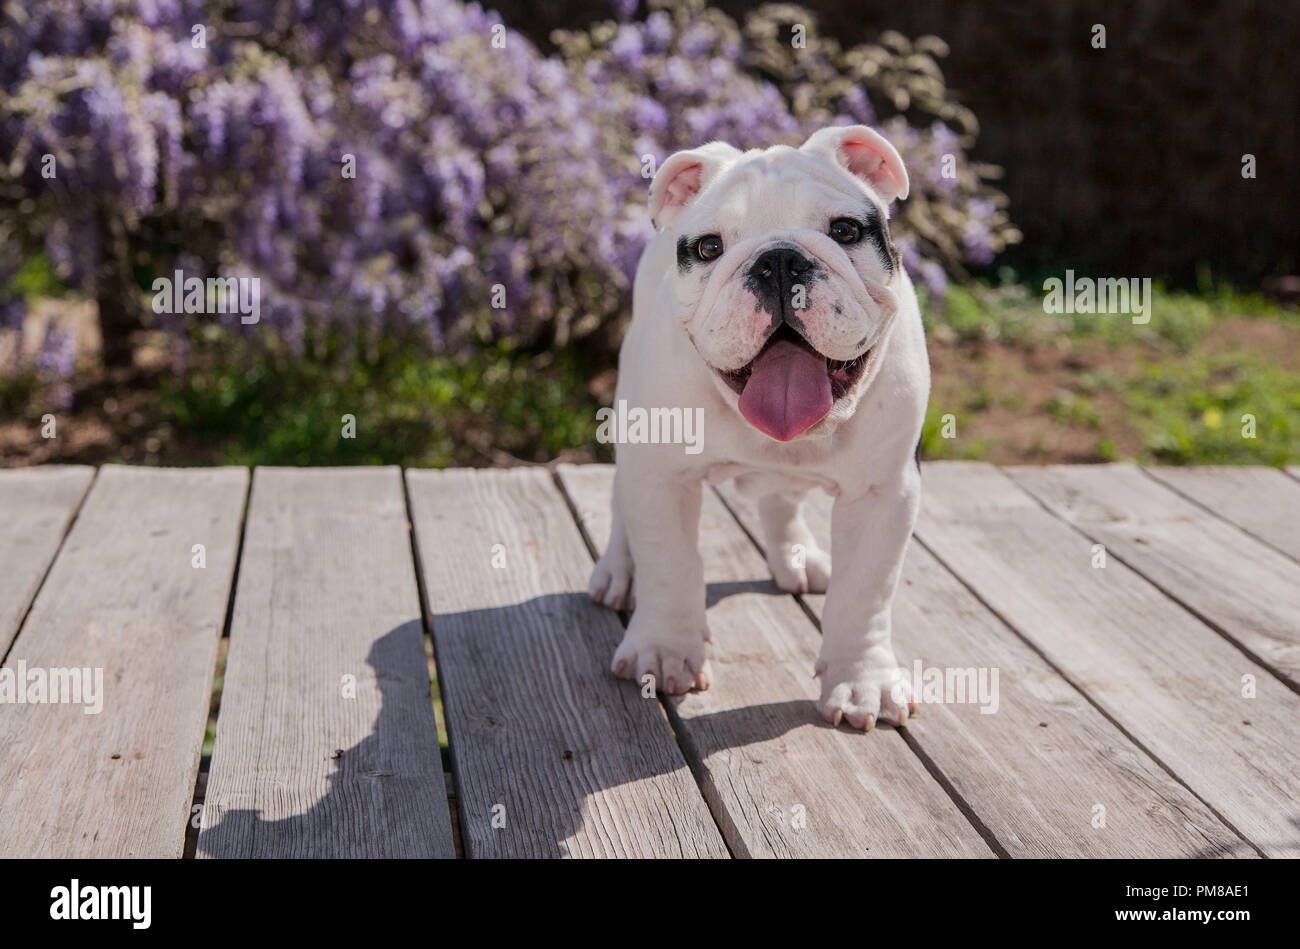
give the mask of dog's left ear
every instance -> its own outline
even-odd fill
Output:
[[[826,154],[837,164],[871,187],[887,204],[898,198],[906,198],[909,192],[909,179],[898,151],[883,137],[865,125],[824,128],[813,134],[801,147],[800,151]]]
[[[699,148],[674,153],[660,166],[650,186],[649,203],[652,224],[658,232],[673,225],[687,205],[693,200],[727,163],[741,153],[734,147],[722,142],[711,142]]]

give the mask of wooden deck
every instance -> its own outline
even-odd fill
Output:
[[[997,673],[996,713],[972,701],[927,703],[905,730],[881,726],[866,735],[820,723],[813,707],[821,596],[784,596],[769,582],[751,508],[728,486],[706,493],[701,529],[712,632],[713,689],[670,700],[607,672],[623,623],[584,595],[594,556],[607,540],[611,467],[500,470],[43,468],[0,472],[0,656],[22,688],[0,707],[0,856],[275,857],[886,856],[995,857],[1300,856],[1300,472],[1255,468],[1143,469],[1129,465],[1000,469],[975,462],[924,465],[924,504],[895,608],[895,643],[904,666]],[[36,704],[32,670],[102,669],[102,711],[77,703]],[[225,657],[214,749],[201,755],[220,655]],[[448,743],[441,753],[429,682],[431,648]],[[808,503],[815,533],[828,532],[829,498]]]

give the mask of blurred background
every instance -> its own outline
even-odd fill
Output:
[[[926,456],[1033,462],[1133,459],[1171,463],[1295,463],[1300,460],[1300,179],[1300,5],[1237,0],[812,2],[805,5],[674,2],[499,3],[495,11],[443,0],[10,0],[0,5],[0,465],[58,462],[482,465],[610,459],[595,439],[595,411],[610,401],[636,260],[649,235],[643,172],[677,150],[721,138],[741,147],[798,142],[823,124],[860,122],[879,127],[900,150],[912,176],[912,196],[895,207],[895,232],[926,315],[935,380],[922,451]],[[1127,315],[1045,313],[1044,278],[1152,278],[1151,322],[1135,325]],[[155,280],[183,276],[258,278],[261,304],[256,324],[228,312],[157,313]]]

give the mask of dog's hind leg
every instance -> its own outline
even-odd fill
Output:
[[[589,583],[589,593],[593,600],[615,610],[626,609],[630,611],[635,608],[634,569],[626,528],[617,489],[617,480],[611,507],[612,520],[610,538],[606,548],[595,567]]]
[[[782,590],[792,593],[825,592],[831,576],[831,557],[816,542],[802,515],[802,504],[808,489],[807,485],[787,483],[779,486],[769,477],[742,475],[736,479],[736,489],[756,499],[763,543],[767,562],[775,582]]]

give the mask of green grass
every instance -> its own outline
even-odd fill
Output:
[[[942,303],[928,299],[921,289],[922,309],[929,334],[941,341],[999,341],[1028,345],[1039,345],[1060,340],[1100,340],[1115,347],[1147,342],[1172,351],[1186,351],[1196,345],[1219,320],[1229,317],[1276,320],[1300,327],[1300,309],[1284,307],[1261,294],[1241,292],[1229,285],[1209,283],[1200,291],[1167,289],[1161,282],[1152,282],[1150,322],[1137,324],[1126,314],[1054,314],[1043,311],[1042,279],[1022,283],[1009,274],[1003,284],[950,285]]]
[[[256,351],[224,340],[204,347],[195,365],[178,380],[163,386],[163,411],[188,441],[206,445],[225,463],[245,465],[280,464],[284,465],[403,464],[432,467],[499,463],[512,457],[533,461],[551,459],[564,451],[593,450],[597,402],[588,390],[589,373],[581,353],[571,350],[536,355],[502,346],[479,350],[463,357],[429,356],[391,342],[363,359],[335,340],[317,352]],[[345,415],[354,417],[353,431],[346,431]]]
[[[1048,400],[1044,408],[1053,419],[1070,424],[1083,425],[1092,428],[1099,428],[1101,424],[1100,416],[1088,397],[1068,390],[1061,390]]]
[[[1250,354],[1233,353],[1158,363],[1147,362],[1125,393],[1125,401],[1138,418],[1148,452],[1160,462],[1181,464],[1262,464],[1278,466],[1300,460],[1300,383],[1295,374]],[[1253,438],[1249,427],[1250,415],[1254,418]]]
[[[1045,413],[1057,426],[1095,430],[1095,454],[1100,461],[1120,458],[1114,431],[1105,430],[1117,415],[1141,435],[1142,447],[1135,460],[1182,464],[1293,464],[1300,460],[1300,377],[1257,349],[1236,349],[1219,336],[1212,346],[1204,347],[1207,335],[1226,319],[1269,320],[1300,330],[1300,311],[1256,294],[1244,293],[1203,277],[1200,291],[1171,290],[1154,283],[1150,323],[1134,324],[1126,314],[1045,314],[1040,280],[950,287],[943,302],[921,301],[932,346],[952,346],[973,360],[998,358],[988,344],[1024,351],[1050,346],[1056,352],[1089,354],[1068,385],[1041,404],[1031,404],[1014,389],[1016,376],[982,375],[979,388],[948,395],[948,404],[958,406],[958,427],[993,406],[1022,415]],[[985,438],[941,438],[941,410],[931,405],[923,432],[923,451],[931,458],[982,458],[991,446]],[[1254,438],[1242,436],[1245,415],[1255,417]],[[1107,417],[1099,409],[1104,403],[1112,408]]]
[[[954,420],[953,437],[945,437],[945,417],[949,412],[931,401],[927,408],[921,435],[921,455],[927,459],[968,460],[982,460],[986,455],[989,446],[986,439],[963,437],[960,416]]]

